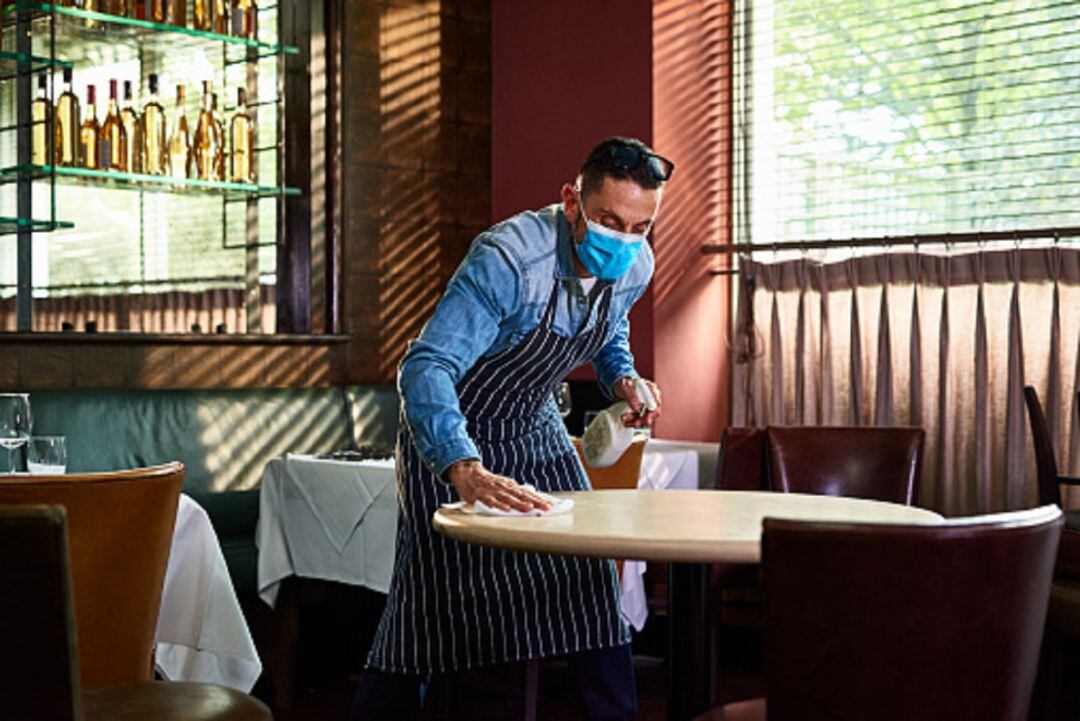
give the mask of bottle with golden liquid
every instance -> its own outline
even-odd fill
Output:
[[[37,82],[38,88],[38,95],[32,103],[31,111],[32,121],[32,164],[39,166],[52,165],[52,146],[54,141],[55,133],[52,117],[53,109],[48,94],[48,76],[44,74],[39,74]]]
[[[81,162],[80,139],[80,108],[78,99],[72,88],[72,68],[63,69],[64,90],[56,103],[55,120],[56,125],[55,142],[56,164],[64,166],[77,166]]]
[[[120,114],[124,130],[127,137],[127,149],[125,160],[128,171],[134,173],[142,172],[141,156],[140,119],[133,101],[132,85],[131,81],[124,81],[124,103],[121,109]]]
[[[144,13],[145,19],[151,22],[176,25],[182,27],[187,26],[186,0],[138,0],[144,3]]]
[[[219,112],[218,97],[216,93],[212,95],[212,109],[217,137],[217,144],[215,160],[215,176],[217,180],[224,181],[227,177],[226,161],[228,136],[226,132],[224,116]]]
[[[148,80],[150,98],[144,107],[141,122],[140,136],[141,146],[140,158],[141,164],[141,172],[153,175],[165,175],[168,170],[167,139],[165,112],[158,97],[158,75],[150,74]]]
[[[214,8],[215,0],[194,0],[193,7],[193,26],[196,30],[212,32],[214,25]]]
[[[99,154],[99,128],[96,118],[96,88],[93,84],[87,87],[87,103],[80,128],[80,146],[81,150],[80,165],[85,168],[92,169],[100,169],[101,165]]]
[[[257,40],[257,16],[258,10],[256,0],[232,0],[231,23],[232,27],[231,34],[236,37],[241,37],[253,40]]]
[[[127,135],[121,118],[118,100],[118,82],[114,78],[110,83],[110,91],[106,117],[101,127],[99,138],[100,149],[99,154],[100,169],[121,172],[127,172]]]
[[[167,148],[168,162],[168,176],[179,179],[186,179],[188,175],[191,143],[185,109],[185,85],[177,85],[177,98],[172,133],[169,139]]]
[[[213,32],[224,35],[229,33],[230,23],[231,0],[213,0]]]
[[[244,88],[238,88],[237,97],[237,110],[231,119],[230,128],[231,151],[230,156],[230,181],[235,182],[250,182],[254,183],[256,179],[254,151],[255,143],[255,127],[251,116],[247,113],[246,92]]]
[[[98,0],[101,5],[101,12],[119,16],[127,16],[129,8],[129,0]]]
[[[217,180],[218,156],[220,148],[219,127],[213,112],[213,98],[209,81],[203,81],[203,96],[201,108],[195,133],[194,150],[194,159],[197,177],[202,180]]]

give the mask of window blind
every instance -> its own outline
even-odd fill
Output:
[[[1080,225],[1080,2],[1069,0],[907,0],[738,0],[735,9],[735,213],[737,242],[770,243],[919,234],[972,233]]]

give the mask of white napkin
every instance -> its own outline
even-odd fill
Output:
[[[574,505],[574,501],[568,498],[560,499],[546,493],[538,491],[532,485],[524,484],[523,488],[532,492],[544,499],[551,506],[546,512],[535,508],[529,511],[510,510],[506,511],[487,505],[480,500],[473,503],[458,502],[442,504],[442,508],[461,511],[471,514],[493,516],[546,516],[564,514],[570,511]]]

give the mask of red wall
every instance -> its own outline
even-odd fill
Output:
[[[651,143],[653,132],[652,43],[652,0],[527,0],[492,0],[492,204],[493,220],[499,220],[525,209],[537,208],[558,201],[562,183],[572,182],[589,150],[605,136],[628,135]],[[631,342],[639,372],[653,375],[651,302],[645,297],[631,312]],[[581,369],[570,377],[589,378],[592,370]]]
[[[492,0],[493,103],[492,108],[492,204],[494,220],[557,201],[561,184],[572,180],[589,149],[600,139],[615,134],[639,137],[678,164],[652,240],[658,264],[653,284],[631,313],[631,342],[639,372],[656,379],[664,393],[664,413],[656,432],[661,437],[717,441],[728,416],[728,282],[707,272],[717,264],[699,253],[700,244],[729,238],[728,168],[729,74],[726,46],[728,12],[724,4],[697,0],[546,0],[542,1]],[[570,377],[590,377],[580,370]]]

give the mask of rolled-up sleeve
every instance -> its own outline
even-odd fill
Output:
[[[612,387],[618,379],[625,376],[636,377],[637,373],[634,366],[634,359],[629,346],[629,332],[630,326],[628,314],[624,313],[617,321],[614,332],[593,360],[593,364],[599,386],[609,398],[613,398]]]
[[[480,457],[477,447],[468,434],[466,420],[461,411],[456,386],[477,360],[496,340],[501,322],[519,302],[523,282],[520,271],[512,256],[489,237],[482,236],[475,243],[450,282],[433,315],[418,338],[411,343],[399,367],[398,382],[406,422],[420,457],[440,479],[445,470],[456,461]]]

